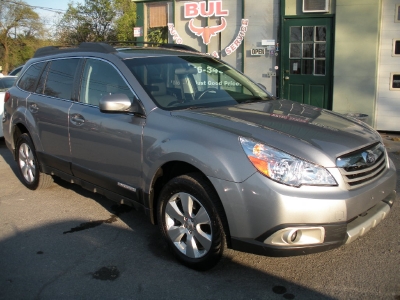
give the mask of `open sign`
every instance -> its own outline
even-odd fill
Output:
[[[265,48],[254,48],[252,49],[251,50],[251,55],[265,55]]]

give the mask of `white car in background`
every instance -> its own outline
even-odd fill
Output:
[[[3,119],[4,107],[4,100],[5,92],[11,87],[12,87],[17,77],[18,76],[2,76],[4,77],[0,77],[0,117],[1,121]],[[3,133],[2,122],[0,122],[0,137],[3,137]]]

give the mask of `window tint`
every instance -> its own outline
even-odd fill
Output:
[[[50,65],[51,64],[47,64],[47,65],[42,73],[42,74],[37,85],[35,92],[39,94],[43,94],[44,93],[44,89],[48,72]]]
[[[98,105],[100,100],[104,95],[125,93],[129,99],[133,100],[134,96],[130,89],[121,76],[113,66],[103,61],[91,59],[88,59],[85,64],[83,79],[80,94],[80,101],[87,104]]]
[[[47,78],[46,83],[44,90],[44,94],[49,96],[66,99],[70,100],[72,93],[73,89],[74,75],[76,71],[79,61],[79,59],[62,59],[58,60],[51,61],[47,74]]]
[[[22,89],[26,91],[33,92],[35,91],[36,87],[37,80],[41,73],[44,65],[45,65],[45,61],[41,63],[35,64],[29,67],[29,68],[24,74],[21,78],[18,84],[18,86]]]

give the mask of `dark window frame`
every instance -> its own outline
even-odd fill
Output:
[[[390,75],[390,90],[395,91],[400,91],[400,72],[392,72]],[[395,87],[394,88],[394,84],[399,85]],[[397,77],[395,81],[395,76]],[[396,84],[395,82],[396,80]]]
[[[400,57],[400,39],[393,39],[392,56]]]

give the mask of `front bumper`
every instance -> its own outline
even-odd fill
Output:
[[[231,237],[231,245],[233,249],[240,251],[257,254],[277,257],[303,255],[315,253],[330,250],[352,242],[365,234],[371,229],[381,222],[388,214],[396,198],[396,192],[394,191],[373,207],[347,222],[332,224],[289,224],[281,225],[264,233],[256,239],[240,238]],[[299,244],[297,246],[295,242],[285,241],[285,235],[281,233],[287,229],[292,231],[295,230],[306,230],[309,228],[320,228],[324,233],[323,242],[309,245],[300,243],[300,239],[298,239]],[[275,235],[275,238],[271,238]]]

